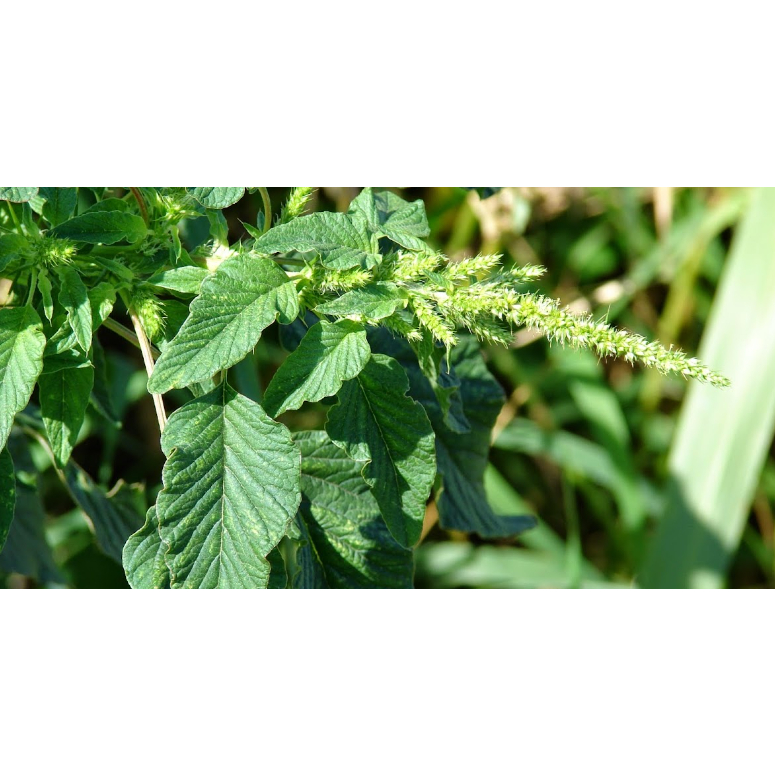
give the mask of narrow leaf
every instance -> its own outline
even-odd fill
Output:
[[[214,391],[185,405],[171,415],[162,437],[162,447],[168,458],[163,470],[164,489],[158,494],[157,505],[161,538],[169,547],[166,557],[173,587],[242,588],[267,587],[271,565],[265,558],[280,541],[297,510],[300,498],[300,455],[287,429],[269,418],[261,407],[222,383]]]
[[[244,358],[256,345],[264,329],[277,319],[282,323],[289,323],[298,316],[299,308],[295,286],[286,273],[271,261],[241,254],[225,260],[202,284],[200,295],[191,304],[189,317],[159,359],[149,384],[149,390],[159,393],[208,379],[217,371],[231,367]]]
[[[146,234],[147,229],[145,223],[141,217],[130,213],[116,210],[88,212],[70,219],[52,229],[51,234],[56,237],[72,239],[81,242],[95,244],[113,244],[120,241],[135,243],[142,239]]]
[[[61,284],[58,296],[59,301],[67,312],[68,320],[78,343],[86,353],[91,346],[92,332],[92,312],[88,292],[77,271],[69,266],[61,266],[57,271]]]
[[[62,468],[67,462],[76,443],[85,415],[94,381],[94,370],[88,362],[86,368],[68,368],[49,373],[43,372],[39,379],[39,398],[42,418],[45,426],[47,436],[58,466]]]
[[[0,449],[6,444],[15,415],[27,405],[42,369],[45,338],[42,332],[42,323],[36,311],[30,307],[0,309]]]
[[[356,376],[363,369],[371,353],[363,325],[347,320],[334,323],[321,321],[310,328],[295,351],[289,355],[280,367],[266,390],[263,405],[270,416],[275,417],[282,412],[299,408],[305,401],[313,402],[337,393],[344,382]]]
[[[365,463],[364,477],[371,488],[391,534],[403,546],[412,546],[420,537],[426,502],[436,473],[433,431],[423,408],[406,394],[409,386],[405,372],[398,362],[386,355],[372,355],[363,371],[354,379],[346,383],[338,394],[339,402],[330,411],[326,428],[333,442],[344,449],[352,459]]]
[[[302,537],[307,541],[298,554],[302,570],[296,584],[301,587],[358,588],[412,588],[412,551],[404,548],[394,541],[386,527],[375,499],[361,475],[361,464],[350,459],[344,451],[332,443],[324,431],[296,433],[294,437],[302,452],[302,467],[301,484],[303,499],[300,512]]]

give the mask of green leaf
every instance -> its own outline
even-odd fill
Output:
[[[348,210],[349,214],[359,214],[365,219],[371,232],[385,236],[402,247],[420,250],[426,247],[423,238],[429,237],[430,231],[423,201],[419,200],[410,203],[390,191],[375,192],[372,188],[366,188],[352,202]]]
[[[378,282],[345,293],[335,299],[321,304],[316,307],[316,311],[322,314],[344,317],[358,314],[363,319],[374,321],[389,317],[398,309],[406,306],[407,302],[406,294],[396,285],[390,282]]]
[[[102,282],[92,288],[88,289],[89,304],[91,309],[92,326],[92,330],[96,331],[110,314],[113,308],[116,297],[116,290],[114,286],[107,282]]]
[[[90,399],[94,408],[115,427],[121,427],[121,418],[116,411],[111,393],[111,387],[108,375],[107,363],[104,350],[97,338],[93,337],[91,357],[93,362],[94,382]]]
[[[56,269],[61,283],[59,291],[58,299],[66,311],[68,320],[78,343],[85,353],[91,346],[93,320],[91,306],[87,290],[77,271],[69,266],[61,266]]]
[[[303,497],[300,513],[300,526],[305,543],[297,555],[302,570],[295,586],[321,588],[412,588],[412,551],[404,548],[394,541],[386,527],[377,504],[361,474],[361,464],[350,459],[345,452],[331,442],[324,431],[296,433],[294,438],[302,453],[301,485]]]
[[[22,203],[27,201],[37,194],[39,188],[0,188],[0,201],[4,200],[15,203]]]
[[[442,528],[476,533],[486,538],[516,535],[535,525],[533,517],[496,515],[488,504],[484,488],[484,474],[488,460],[492,427],[504,403],[504,392],[487,369],[475,339],[466,339],[451,351],[452,378],[459,381],[463,412],[471,430],[467,433],[455,432],[445,423],[440,405],[430,383],[420,370],[415,355],[407,344],[386,334],[372,339],[372,346],[397,358],[410,378],[410,393],[425,409],[435,432],[437,462],[442,485],[437,492],[437,502]]]
[[[0,271],[5,270],[9,265],[22,259],[28,246],[28,241],[22,236],[15,234],[5,234],[0,236]]]
[[[305,401],[313,402],[337,393],[344,382],[356,376],[363,368],[371,354],[364,327],[352,321],[343,320],[335,323],[321,321],[310,328],[295,351],[288,356],[276,373],[265,393],[263,404],[269,415],[274,417],[283,412],[299,408]]]
[[[267,558],[270,564],[270,574],[267,589],[286,589],[288,585],[288,575],[284,559],[282,553],[279,548],[275,548],[269,554]]]
[[[54,304],[52,293],[52,283],[46,271],[41,271],[38,277],[38,288],[41,293],[43,304],[43,308],[45,316],[50,323],[53,320]]]
[[[218,371],[232,366],[241,360],[255,347],[263,330],[278,318],[281,323],[289,323],[300,313],[294,282],[272,261],[241,254],[225,260],[202,284],[200,296],[192,302],[188,319],[158,360],[148,386],[150,391],[160,393],[206,380]]]
[[[157,499],[161,538],[169,547],[166,557],[173,587],[215,588],[244,588],[267,587],[271,565],[265,558],[280,541],[297,511],[300,499],[300,455],[287,429],[269,418],[261,407],[222,383],[212,392],[185,405],[172,414],[162,436],[162,448],[168,459],[163,470],[164,487]]]
[[[121,241],[132,243],[137,242],[145,237],[147,230],[145,223],[141,217],[130,213],[115,210],[105,211],[87,212],[62,223],[51,231],[52,236],[71,239],[81,242],[93,244],[100,243],[109,245]]]
[[[123,550],[123,564],[128,582],[133,589],[155,589],[170,588],[170,574],[164,560],[166,548],[161,539],[156,509],[153,505],[147,512],[145,525],[138,532],[130,536]]]
[[[13,520],[16,501],[16,482],[13,461],[7,448],[3,448],[0,452],[0,552],[2,552]]]
[[[0,309],[0,449],[6,444],[15,415],[25,407],[29,401],[43,365],[43,352],[46,343],[42,330],[42,323],[36,311],[30,307]]]
[[[41,196],[46,200],[43,206],[41,214],[49,223],[53,228],[69,219],[72,215],[77,204],[77,188],[44,187],[40,189]]]
[[[97,541],[106,554],[121,564],[123,548],[129,537],[139,529],[143,523],[142,516],[128,503],[126,498],[122,498],[120,489],[109,495],[91,479],[88,473],[71,459],[64,468],[64,479],[71,496],[92,523]]]
[[[94,381],[94,369],[89,366],[83,368],[68,368],[49,373],[43,372],[39,379],[39,398],[42,418],[45,426],[47,436],[58,466],[62,468],[67,462],[76,443],[85,415]]]
[[[149,278],[146,282],[152,285],[185,294],[199,294],[202,281],[212,273],[202,267],[189,266],[184,266],[158,272]]]
[[[365,463],[364,476],[371,488],[391,534],[403,546],[413,546],[420,537],[427,499],[436,474],[433,431],[423,408],[406,394],[409,386],[405,372],[397,361],[385,355],[372,355],[361,373],[344,385],[338,395],[339,401],[330,411],[326,428],[329,436],[334,443],[343,448],[352,459]]]
[[[322,212],[296,218],[288,223],[275,226],[257,240],[254,247],[256,251],[265,253],[314,252],[318,254],[323,264],[334,269],[345,269],[358,266],[367,269],[375,265],[381,260],[375,238],[370,235],[363,219],[340,213]]]
[[[209,209],[222,209],[232,205],[241,199],[244,194],[244,187],[222,188],[200,187],[186,189],[200,204]]]

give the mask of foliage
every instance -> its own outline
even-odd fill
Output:
[[[30,575],[30,554],[39,568],[51,568],[36,506],[21,508],[35,493],[43,452],[79,510],[71,517],[74,525],[86,515],[104,553],[121,560],[133,587],[411,587],[414,551],[436,509],[442,529],[512,540],[537,523],[519,507],[507,515],[496,515],[485,493],[490,439],[505,402],[504,391],[488,370],[478,342],[507,347],[525,326],[555,341],[720,386],[728,381],[676,348],[666,348],[587,315],[574,314],[529,285],[544,275],[542,266],[506,262],[494,251],[452,260],[430,244],[431,231],[423,201],[407,202],[393,192],[363,189],[342,212],[308,212],[314,189],[293,189],[273,224],[270,194],[264,189],[246,189],[260,196],[262,208],[255,226],[244,223],[244,238],[231,241],[224,209],[243,204],[246,188],[30,189],[1,189],[0,273],[6,280],[0,318],[0,550],[6,539],[15,551],[0,553],[0,569]],[[116,357],[106,357],[101,338],[109,335],[133,342],[142,352],[159,427],[164,470],[147,490],[93,479],[70,458],[94,411],[114,430],[122,421],[115,403],[127,400]],[[256,379],[256,354],[276,333],[288,351],[264,391]],[[316,413],[315,429],[290,432],[288,418],[303,407]],[[182,404],[167,418],[167,406]]]

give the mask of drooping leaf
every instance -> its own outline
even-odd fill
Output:
[[[429,236],[430,230],[422,200],[408,202],[390,191],[376,191],[366,187],[351,203],[348,212],[352,214],[360,214],[366,221],[370,230],[374,233],[382,235],[403,247],[420,250],[426,246],[423,239]]]
[[[337,393],[344,382],[356,376],[363,369],[371,353],[363,325],[347,320],[342,320],[335,323],[321,321],[310,328],[295,351],[288,356],[274,376],[265,393],[263,405],[270,416],[275,417],[282,412],[299,408],[305,401],[313,402]]]
[[[88,352],[91,345],[92,333],[92,312],[88,292],[77,271],[69,266],[60,266],[57,271],[60,281],[58,300],[67,312],[68,320],[78,343],[84,351]]]
[[[123,564],[128,582],[133,589],[157,589],[170,588],[170,574],[164,560],[166,547],[161,540],[155,504],[148,510],[144,526],[136,533],[129,537],[123,551]]]
[[[296,433],[294,439],[301,449],[302,459],[301,485],[303,498],[299,516],[304,543],[297,555],[301,570],[295,586],[321,588],[411,588],[413,570],[412,551],[401,547],[391,536],[381,516],[379,508],[368,486],[361,475],[361,464],[349,458],[344,451],[332,443],[324,431]]]
[[[114,286],[107,282],[101,282],[88,290],[89,305],[91,309],[92,325],[92,330],[96,331],[110,314],[113,308],[116,297],[116,290]]]
[[[368,230],[363,218],[356,218],[344,213],[322,212],[296,218],[290,222],[273,227],[255,243],[255,250],[266,253],[313,252],[319,255],[323,264],[333,269],[346,269],[359,266],[365,269],[372,267],[381,260],[376,239]]]
[[[15,203],[22,203],[28,201],[37,194],[39,189],[37,188],[0,188],[0,201],[7,201]]]
[[[172,414],[162,436],[162,447],[168,458],[163,470],[164,487],[156,501],[162,541],[170,546],[165,558],[170,571],[172,587],[243,588],[267,587],[271,565],[265,558],[280,541],[297,510],[300,498],[300,455],[287,429],[269,418],[261,407],[222,383],[212,392],[190,402]]]
[[[295,286],[286,273],[270,260],[240,254],[226,260],[202,283],[200,295],[192,302],[188,319],[159,359],[149,384],[149,391],[160,393],[206,380],[218,371],[235,365],[256,345],[264,329],[277,319],[282,323],[289,323],[298,316],[299,308]]]
[[[339,402],[330,411],[326,429],[331,440],[346,451],[351,458],[365,464],[364,477],[370,486],[391,534],[403,546],[413,546],[420,537],[427,499],[436,474],[436,463],[432,429],[424,409],[406,394],[409,386],[405,372],[397,361],[385,355],[372,355],[364,368],[357,377],[344,384],[338,395]]]
[[[93,364],[94,382],[90,399],[93,406],[105,419],[116,427],[120,427],[121,419],[114,406],[108,374],[108,369],[105,351],[95,336],[92,343],[92,351],[91,356]]]
[[[442,410],[430,383],[420,370],[416,357],[408,345],[384,332],[380,336],[371,338],[372,347],[397,359],[406,371],[410,382],[410,394],[424,406],[435,432],[436,451],[441,488],[437,493],[437,503],[442,527],[476,533],[485,538],[516,535],[533,526],[536,522],[531,516],[497,516],[487,502],[483,480],[488,460],[492,427],[503,405],[504,397],[502,389],[488,371],[475,341],[466,339],[451,352],[452,378],[458,381],[463,412],[471,429],[466,433],[456,433],[444,422]]]
[[[142,218],[136,215],[118,210],[91,211],[74,217],[64,222],[52,229],[51,234],[56,237],[72,239],[81,242],[93,244],[99,243],[108,245],[123,241],[134,243],[142,239],[146,234],[147,228]]]
[[[61,369],[50,373],[44,371],[39,378],[39,398],[42,417],[50,445],[59,467],[63,468],[69,459],[83,422],[94,382],[94,370],[87,361],[86,367]]]
[[[244,187],[223,188],[203,187],[196,188],[187,188],[187,190],[200,204],[209,209],[223,209],[230,206],[240,200],[244,194]]]
[[[392,282],[378,282],[345,293],[335,299],[320,304],[316,307],[316,311],[323,314],[343,317],[354,315],[362,316],[363,319],[375,321],[391,316],[397,309],[406,307],[407,301],[406,294]]]
[[[142,514],[130,505],[127,499],[121,498],[118,494],[120,490],[110,496],[92,480],[88,473],[71,459],[64,468],[64,479],[71,496],[92,523],[98,544],[106,554],[121,564],[124,545],[131,535],[141,528],[143,522]]]
[[[16,480],[12,458],[7,448],[3,448],[0,452],[0,554],[3,549],[13,520],[16,501]]]
[[[77,188],[44,187],[40,189],[40,194],[45,200],[42,210],[42,215],[49,223],[53,228],[69,219],[72,215],[77,204]]]
[[[43,364],[43,351],[46,343],[42,330],[42,323],[36,311],[30,307],[0,309],[0,449],[6,444],[15,415],[25,407],[29,401]]]
[[[38,277],[38,288],[41,292],[44,314],[47,320],[51,322],[53,318],[54,306],[52,291],[53,286],[47,272],[41,271]]]

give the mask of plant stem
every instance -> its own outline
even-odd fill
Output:
[[[104,326],[115,333],[136,346],[141,347],[140,341],[133,331],[113,319],[109,317],[102,322]],[[158,358],[160,354],[159,350],[149,342],[150,351],[154,358]]]
[[[272,213],[270,200],[268,190],[264,187],[258,187],[263,201],[265,219],[264,222],[263,233],[266,233],[271,226]]]
[[[131,192],[137,201],[143,219],[146,225],[149,225],[149,218],[147,208],[143,198],[142,194],[139,189],[140,188],[130,187]]]
[[[21,226],[12,204],[11,202],[6,202],[11,215],[11,217],[19,234],[23,233],[22,232]]]
[[[31,275],[30,284],[28,295],[26,302],[26,306],[31,306],[37,285],[38,275],[36,271],[33,271]]]

